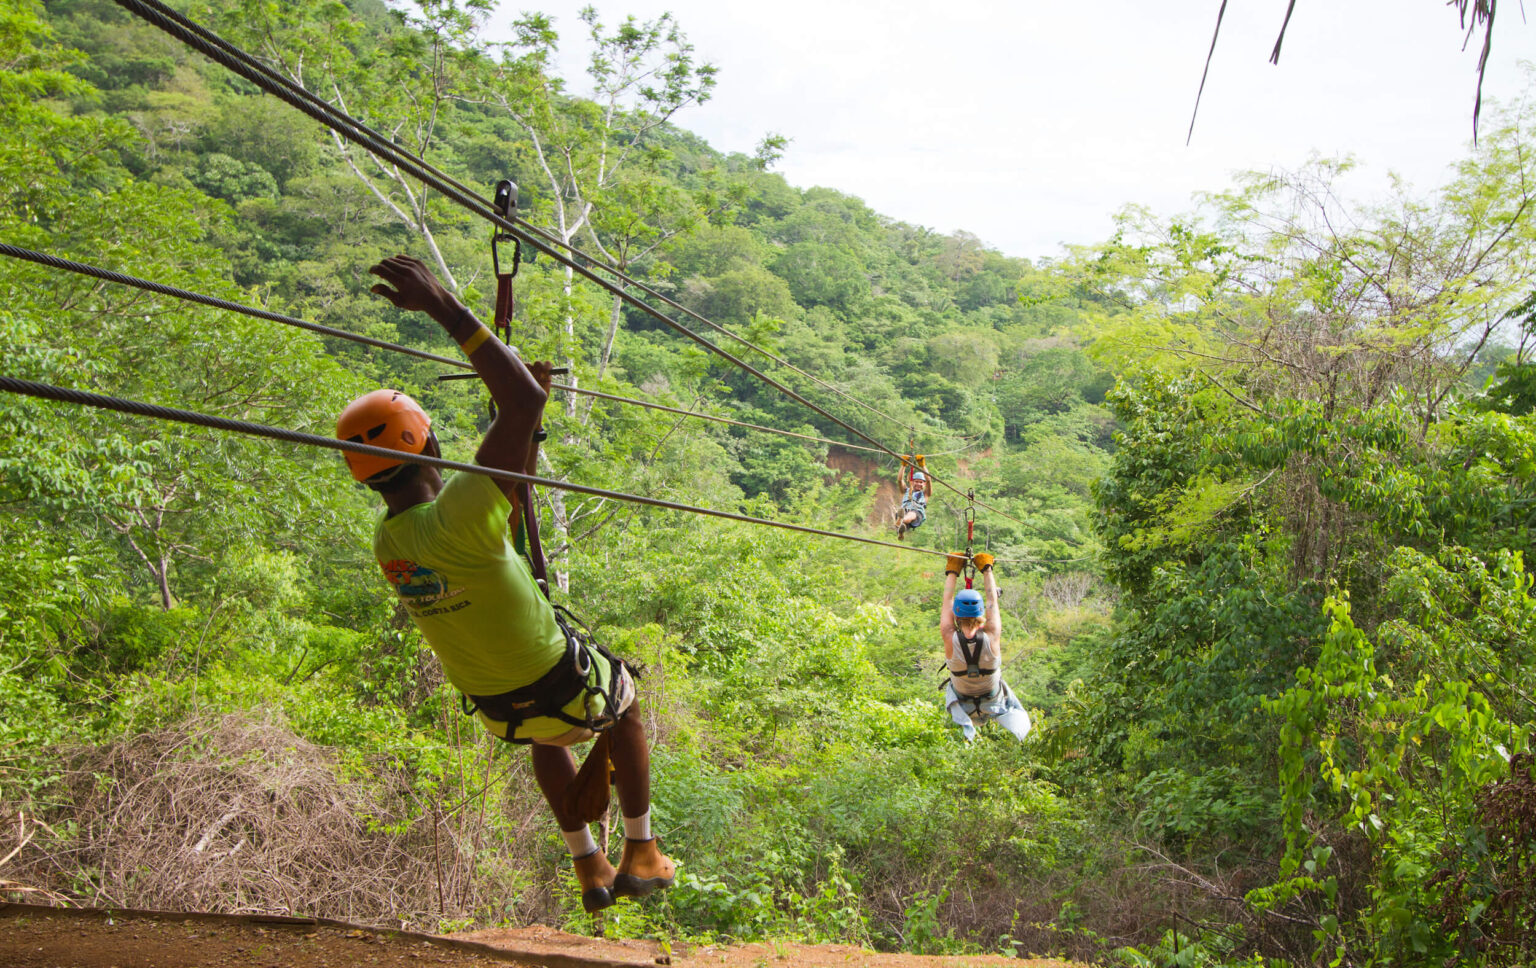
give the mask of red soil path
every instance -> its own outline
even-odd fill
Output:
[[[588,938],[541,927],[486,930],[441,937],[371,929],[334,922],[294,919],[63,909],[16,904],[0,906],[0,966],[7,968],[419,968],[492,968],[509,964],[550,968],[647,968],[658,965],[692,968],[828,968],[835,966],[870,966],[874,968],[975,968],[1004,965],[1019,968],[1074,968],[1070,962],[1042,959],[1011,959],[996,955],[935,957],[877,953],[843,945],[761,944],[664,949],[658,942]]]

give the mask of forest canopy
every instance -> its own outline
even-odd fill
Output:
[[[680,23],[588,11],[577,30],[597,52],[580,87],[555,71],[565,37],[540,13],[519,15],[506,42],[487,41],[488,2],[215,2],[177,8],[477,191],[513,179],[527,222],[752,344],[716,340],[826,412],[811,410],[553,258],[522,253],[510,336],[520,355],[566,366],[570,386],[739,422],[708,422],[569,391],[551,400],[540,474],[563,481],[893,542],[897,463],[847,433],[847,423],[899,452],[921,451],[939,480],[926,524],[889,549],[543,488],[537,505],[556,593],[616,652],[641,663],[654,762],[654,824],[681,868],[672,890],[607,914],[609,934],[684,939],[837,941],[918,953],[1048,953],[1129,965],[1525,964],[1532,956],[1536,607],[1528,561],[1536,515],[1536,175],[1528,105],[1485,107],[1479,139],[1439,191],[1353,203],[1339,189],[1348,159],[1244,177],[1176,215],[1129,208],[1105,242],[1034,262],[887,217],[840,191],[791,185],[772,168],[786,141],[767,135],[755,155],[720,153],[685,128],[725,66],[698,60]],[[589,930],[524,757],[475,729],[368,552],[378,504],[329,452],[1,394],[0,573],[17,593],[0,606],[1,895],[101,906],[304,914],[439,929],[536,922]],[[369,265],[401,251],[419,256],[484,320],[496,305],[488,226],[445,198],[105,0],[23,0],[0,11],[0,241],[454,359],[459,351],[431,322],[370,294]],[[421,400],[449,457],[469,460],[489,424],[483,390],[437,362],[7,258],[0,317],[6,375],[322,435],[359,392],[390,385]],[[941,555],[970,544],[999,558],[1005,676],[1036,722],[1024,744],[993,727],[962,745],[939,698]]]

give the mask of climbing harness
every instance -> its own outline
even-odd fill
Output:
[[[997,668],[986,668],[981,665],[983,657],[991,646],[990,636],[984,631],[979,631],[971,638],[963,637],[957,628],[953,634],[954,654],[964,660],[967,668],[963,671],[953,668],[947,660],[944,667],[945,675],[939,682],[940,689],[953,694],[955,703],[963,708],[969,705],[968,714],[974,719],[985,719],[991,716],[983,707],[996,702],[1005,686]],[[988,692],[980,694],[967,694],[954,687],[955,682],[969,680],[984,680],[993,679],[993,687]]]
[[[521,241],[518,237],[504,231],[500,224],[493,223],[490,241],[494,275],[497,287],[492,332],[504,345],[511,346],[511,323],[515,310],[515,297],[513,282],[522,261]],[[520,481],[517,486],[522,521],[516,519],[516,509],[509,519],[515,549],[526,557],[535,580],[547,599],[549,593],[546,564],[542,551],[532,485]],[[501,179],[495,186],[493,208],[502,219],[509,221],[515,217],[518,204],[518,187],[511,179]],[[503,271],[498,244],[508,241],[515,243],[509,271]],[[439,375],[438,381],[478,378],[478,373]],[[489,417],[493,422],[497,416],[495,401],[492,397],[487,403]],[[541,427],[535,433],[536,439],[541,441],[546,437]]]
[[[639,678],[639,670],[616,656],[594,638],[589,628],[562,605],[552,604],[556,620],[566,640],[566,651],[557,663],[534,683],[494,696],[461,695],[461,708],[466,716],[482,711],[491,719],[508,724],[504,739],[515,744],[529,744],[533,740],[514,737],[517,729],[529,719],[540,717],[555,718],[572,726],[602,733],[612,728],[618,721],[618,708],[623,670],[628,669],[631,678]],[[607,661],[611,670],[606,690],[594,682],[594,651]],[[579,695],[585,695],[584,716],[579,719],[564,710]],[[593,714],[591,698],[601,699],[601,711]]]
[[[957,628],[953,634],[953,644],[966,663],[966,670],[962,674],[950,669],[950,677],[982,678],[993,675],[999,670],[995,668],[984,668],[980,665],[982,657],[991,644],[990,638],[986,632],[979,630],[975,636],[968,638],[963,636]]]
[[[550,594],[547,576],[547,563],[543,555],[540,537],[538,516],[534,507],[534,495],[533,486],[526,482],[518,484],[522,517],[520,536],[526,539],[526,548],[519,548],[525,555],[536,583],[547,599]],[[518,528],[514,525],[515,533]]]
[[[504,231],[501,225],[493,223],[491,237],[491,250],[497,289],[492,331],[506,345],[511,346],[511,323],[515,310],[515,294],[513,282],[522,261],[521,239]],[[522,531],[527,543],[526,554],[535,580],[547,599],[549,595],[546,562],[541,547],[538,517],[534,504],[535,493],[531,484],[523,481],[518,488],[522,513]],[[517,184],[509,179],[501,179],[495,186],[493,208],[504,221],[511,222],[516,216],[519,194]],[[499,242],[513,241],[514,247],[510,270],[503,272],[499,255]],[[535,428],[534,447],[548,436],[541,426]],[[491,404],[491,417],[495,418],[495,405]]]
[[[522,261],[521,241],[518,237],[504,231],[501,224],[493,222],[490,240],[494,277],[496,281],[496,300],[491,331],[504,345],[511,346],[511,323],[515,310],[515,296],[513,282]],[[518,190],[516,184],[507,178],[496,183],[493,207],[498,216],[507,221],[515,217],[518,201]],[[503,272],[499,255],[499,242],[511,241],[515,244],[509,272]],[[471,375],[454,374],[437,377],[441,380],[470,378]],[[489,405],[490,416],[493,421],[497,415],[494,400]]]
[[[966,712],[973,720],[989,720],[993,717],[983,707],[996,702],[1004,686],[1000,681],[998,687],[988,694],[979,696],[969,696],[955,693],[956,704],[963,708],[970,707]]]
[[[978,726],[995,719],[994,714],[984,707],[997,703],[1000,698],[1005,698],[1012,693],[999,677],[997,687],[987,695],[970,696],[954,693],[955,701],[949,705],[959,705]]]

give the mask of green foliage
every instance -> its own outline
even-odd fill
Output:
[[[798,302],[808,306],[826,306],[836,311],[849,312],[868,291],[863,269],[856,255],[844,248],[818,242],[798,242],[789,246],[774,262],[774,271],[788,282],[790,291]]]
[[[188,174],[189,180],[199,189],[208,195],[236,203],[255,198],[274,198],[277,194],[277,182],[271,174],[255,163],[243,162],[224,154],[215,153],[201,156],[196,166]]]
[[[192,13],[472,185],[511,175],[523,185],[523,212],[849,394],[741,352],[856,427],[913,430],[939,471],[1000,509],[985,535],[1018,556],[1079,558],[1092,552],[1090,480],[1104,468],[1112,418],[1096,407],[1104,379],[1076,347],[1077,304],[1055,300],[1052,277],[962,234],[947,236],[884,219],[848,194],[793,187],[764,167],[784,142],[767,139],[761,157],[722,156],[668,120],[709,95],[715,79],[671,19],[582,22],[596,50],[594,99],[575,98],[553,68],[559,37],[539,14],[521,17],[510,47],[484,44],[485,2],[266,4],[231,0]],[[6,579],[33,592],[0,607],[0,804],[41,808],[71,831],[67,757],[130,747],[173,723],[278,722],[288,745],[316,744],[326,777],[370,805],[354,819],[366,833],[402,838],[412,862],[439,858],[500,901],[430,912],[431,923],[579,916],[568,886],[548,888],[557,841],[526,818],[544,815],[522,757],[489,746],[462,716],[429,651],[391,599],[366,551],[376,505],[331,455],[12,398],[0,402],[10,433],[0,455]],[[987,948],[1024,918],[1012,900],[1091,860],[1086,813],[1043,777],[1030,749],[989,731],[975,749],[960,747],[934,689],[939,581],[926,557],[551,493],[540,506],[572,603],[616,649],[649,665],[643,704],[655,737],[655,822],[683,871],[672,892],[613,913],[617,933],[821,940],[953,952]],[[451,354],[436,326],[368,295],[368,265],[397,250],[429,255],[477,312],[489,310],[484,228],[102,0],[72,0],[0,13],[0,225],[6,240],[354,332]],[[400,386],[426,403],[449,456],[468,457],[487,423],[478,388],[433,380],[441,367],[19,264],[1,282],[0,337],[15,375],[322,433],[343,401],[373,385]],[[590,484],[888,539],[878,508],[891,468],[852,452],[612,404],[557,399],[547,412],[551,472]],[[566,358],[578,385],[841,440],[848,434],[542,258],[522,265],[513,340],[526,358]],[[1097,652],[1104,615],[1026,599],[1058,566],[1047,563],[1008,604],[1009,666],[1052,708]],[[945,494],[914,545],[934,548],[959,509]],[[471,838],[423,842],[477,812],[487,820]],[[999,899],[971,921],[964,901],[980,883]],[[215,742],[185,750],[228,771]]]
[[[1169,929],[1163,933],[1153,946],[1116,948],[1112,953],[1110,964],[1127,968],[1268,968],[1279,964],[1255,954],[1244,956],[1234,954],[1234,938],[1219,933],[1201,934],[1191,937],[1176,929]]]
[[[1536,723],[1528,700],[1513,693],[1536,665],[1536,600],[1520,557],[1504,551],[1487,562],[1454,547],[1434,559],[1405,548],[1393,555],[1387,597],[1403,611],[1377,631],[1378,646],[1354,625],[1347,601],[1329,599],[1330,627],[1317,663],[1298,670],[1297,685],[1269,706],[1283,720],[1281,773],[1287,848],[1279,882],[1249,897],[1262,910],[1303,900],[1316,918],[1318,944],[1384,960],[1465,957],[1485,948],[1485,939],[1509,934],[1509,916],[1494,899],[1505,863],[1524,861],[1495,851],[1478,804],[1481,794],[1508,775],[1512,757],[1528,750]],[[1328,842],[1348,837],[1363,840],[1369,847],[1363,868],[1335,856]],[[1367,889],[1372,903],[1359,912],[1343,907],[1338,886],[1345,877]],[[1307,813],[1324,817],[1327,828],[1308,831],[1302,823]]]

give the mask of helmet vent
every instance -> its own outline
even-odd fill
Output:
[[[373,440],[383,433],[386,429],[387,425],[381,423],[367,430],[366,434],[367,440]]]

